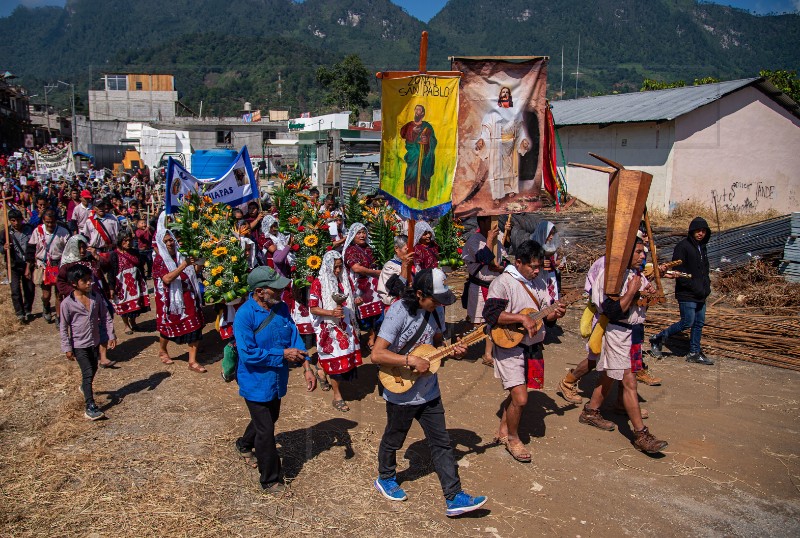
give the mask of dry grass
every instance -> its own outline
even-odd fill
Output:
[[[767,314],[784,312],[788,309],[800,310],[800,284],[787,282],[777,271],[773,265],[757,260],[740,269],[729,271],[717,276],[714,281],[715,293],[727,295],[729,303],[733,304],[739,307],[754,307],[761,308]]]
[[[678,203],[669,215],[658,211],[650,211],[651,224],[655,227],[671,227],[678,230],[687,230],[689,225],[694,218],[699,216],[705,219],[713,231],[725,230],[779,216],[781,214],[774,209],[758,212],[742,212],[720,209],[718,214],[719,218],[718,223],[714,207],[697,201]]]

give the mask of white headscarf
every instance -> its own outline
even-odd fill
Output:
[[[242,249],[246,252],[248,244],[251,248],[250,253],[248,259],[248,266],[251,270],[258,265],[257,260],[257,248],[254,242],[250,239],[246,237],[240,237],[240,242]]]
[[[561,245],[560,235],[556,229],[552,238],[547,242],[547,238],[551,231],[555,229],[555,225],[551,222],[547,221],[540,221],[537,226],[531,237],[531,239],[537,242],[544,250],[547,255],[553,255]]]
[[[366,230],[365,224],[360,223],[354,223],[348,228],[347,236],[345,242],[343,246],[342,253],[343,259],[346,255],[347,250],[353,241],[357,233],[361,230]],[[353,281],[359,276],[348,269],[345,264],[345,270],[347,270],[350,280]]]
[[[283,250],[288,244],[288,237],[281,233],[279,230],[277,234],[272,234],[270,230],[273,224],[277,224],[277,218],[271,215],[265,215],[262,220],[261,226],[261,230],[264,235],[272,240],[278,250]]]
[[[351,312],[355,311],[352,289],[346,274],[346,269],[343,264],[342,271],[338,279],[334,274],[334,266],[337,259],[342,260],[342,254],[332,249],[324,254],[318,278],[321,284],[322,304],[322,308],[328,310],[334,310],[337,305],[331,296],[335,293],[339,293],[339,283],[341,283],[343,291],[342,293],[347,296],[347,300],[345,304]]]
[[[79,245],[81,242],[88,246],[88,240],[84,235],[78,234],[69,238],[63,250],[60,266],[64,266],[66,264],[82,261],[79,253]]]
[[[180,245],[172,232],[166,228],[166,214],[163,210],[159,216],[155,240],[158,253],[163,260],[168,272],[176,270],[179,264],[183,262],[184,257],[178,250]],[[170,300],[169,309],[169,314],[183,314],[185,307],[183,299],[182,283],[179,276],[171,282],[169,286],[169,296]],[[199,285],[193,265],[188,265],[184,271],[188,278],[194,290],[197,297],[200,297]],[[168,234],[175,240],[176,256],[177,260],[173,260],[169,251],[164,242],[164,238]]]
[[[427,232],[431,232],[431,240],[434,241],[436,239],[434,231],[428,223],[424,221],[417,221],[415,225],[414,241],[414,245],[419,244],[421,237]]]
[[[342,254],[345,255],[348,248],[353,241],[358,232],[363,229],[366,230],[365,225],[361,223],[354,223],[349,227],[344,245],[343,244]]]

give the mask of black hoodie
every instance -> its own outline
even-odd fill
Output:
[[[700,217],[696,217],[690,224],[686,239],[681,240],[676,246],[673,252],[673,260],[682,260],[682,264],[674,269],[693,275],[691,278],[680,278],[676,279],[675,293],[676,299],[680,302],[704,302],[710,293],[709,264],[706,245],[710,239],[711,231],[706,221]],[[698,243],[693,236],[693,232],[705,228],[706,234],[702,241]]]

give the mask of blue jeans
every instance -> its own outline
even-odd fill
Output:
[[[679,302],[679,306],[681,319],[657,335],[660,340],[665,340],[669,337],[685,330],[691,328],[689,353],[701,353],[701,348],[700,343],[702,335],[702,331],[705,321],[706,303],[688,302]]]

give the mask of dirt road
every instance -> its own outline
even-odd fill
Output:
[[[247,411],[235,385],[223,383],[219,376],[221,345],[209,324],[200,359],[211,363],[205,376],[188,371],[185,353],[171,346],[176,363],[167,367],[157,360],[155,332],[122,335],[120,347],[109,355],[120,362],[117,369],[100,371],[94,385],[109,420],[93,423],[83,420],[78,368],[60,354],[56,328],[39,320],[26,327],[7,321],[0,347],[0,523],[3,536],[263,536],[278,534],[321,536],[595,536],[800,536],[800,374],[721,358],[714,367],[691,365],[676,357],[650,361],[654,372],[665,379],[662,387],[640,387],[652,432],[670,442],[665,455],[651,458],[632,449],[628,421],[607,411],[619,430],[607,433],[578,423],[579,408],[566,403],[555,391],[561,375],[585,355],[577,331],[578,309],[572,309],[561,323],[565,333],[546,348],[546,390],[532,393],[523,420],[522,435],[534,454],[533,464],[517,464],[503,448],[491,445],[503,392],[490,369],[473,360],[449,361],[440,372],[443,400],[465,490],[490,497],[485,509],[459,519],[446,519],[441,492],[421,430],[415,424],[400,455],[400,481],[410,497],[406,503],[389,504],[370,485],[376,474],[376,451],[385,422],[384,406],[377,396],[375,367],[365,360],[357,382],[344,390],[353,411],[343,414],[332,409],[330,392],[305,392],[300,369],[292,370],[277,429],[286,476],[291,482],[292,497],[278,500],[260,494],[256,471],[239,461],[232,444],[248,422]],[[581,385],[587,395],[595,383],[593,373]],[[141,325],[154,332],[152,314]]]

